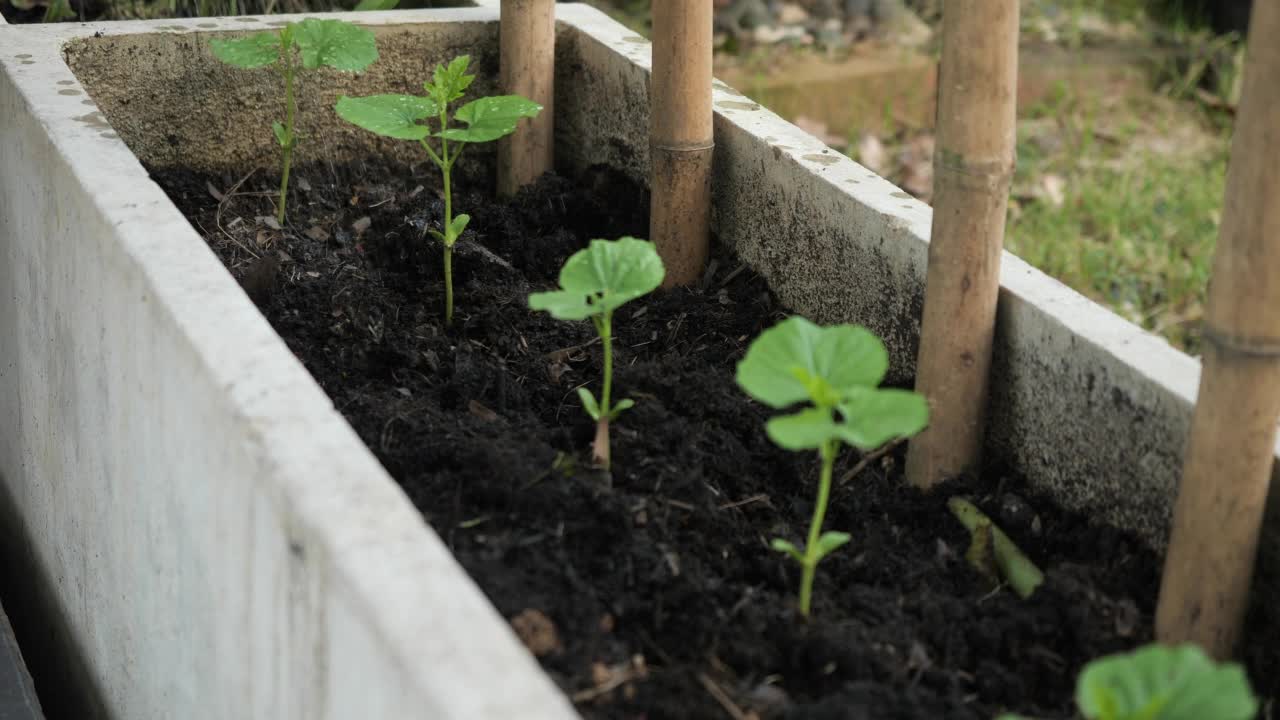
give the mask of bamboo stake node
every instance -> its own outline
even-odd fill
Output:
[[[1008,194],[1014,168],[1019,0],[948,0],[944,8],[938,90],[934,209],[915,388],[930,400],[931,426],[910,441],[906,469],[908,481],[925,490],[946,479],[975,470],[981,451],[999,284],[999,274]]]
[[[1280,229],[1280,87],[1280,44],[1273,42],[1280,30],[1280,2],[1254,2],[1244,69],[1244,85],[1233,138],[1223,212],[1206,307],[1203,362],[1198,397],[1191,424],[1156,614],[1156,638],[1165,644],[1197,643],[1214,658],[1224,659],[1235,653],[1243,626],[1272,471],[1280,406]]]
[[[664,287],[693,284],[700,279],[709,253],[712,160],[714,149],[712,96],[712,0],[653,0],[653,68],[651,85],[650,120],[651,198],[650,235],[666,267]]]
[[[555,0],[502,0],[500,12],[500,85],[504,93],[521,95],[543,106],[537,117],[521,120],[514,134],[500,140],[498,150],[498,194],[507,198],[554,168],[554,64],[555,42]]]
[[[1272,357],[1280,357],[1280,338],[1266,337],[1251,337],[1243,336],[1222,330],[1206,323],[1202,328],[1202,342],[1214,344],[1221,353],[1263,358]]]

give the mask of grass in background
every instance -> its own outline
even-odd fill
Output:
[[[1064,89],[1053,98],[1025,113],[1019,124],[1018,163],[1006,237],[1007,248],[1032,264],[1190,352],[1198,352],[1200,323],[1224,194],[1230,137],[1213,113],[1194,103],[1175,100],[1161,93],[1079,97]]]

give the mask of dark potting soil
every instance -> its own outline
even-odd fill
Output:
[[[761,279],[721,249],[698,288],[658,293],[625,306],[616,315],[615,395],[638,403],[614,425],[612,477],[589,467],[593,424],[578,405],[576,386],[598,386],[602,358],[590,322],[565,323],[526,309],[527,294],[552,286],[563,260],[593,237],[645,236],[648,204],[643,192],[605,171],[590,173],[581,185],[550,175],[509,203],[473,191],[491,186],[487,178],[464,178],[456,207],[473,218],[455,258],[457,315],[453,329],[444,328],[441,251],[420,229],[441,216],[438,182],[426,166],[394,173],[377,167],[315,168],[296,174],[290,221],[283,230],[272,227],[274,181],[163,172],[156,177],[253,297],[262,311],[497,607],[588,719],[724,718],[989,720],[1005,709],[1045,718],[1070,718],[1075,675],[1086,660],[1148,641],[1160,563],[1135,538],[1054,507],[1000,472],[926,496],[903,486],[900,448],[850,474],[860,458],[844,451],[826,527],[851,532],[854,540],[820,565],[812,619],[805,623],[794,610],[799,568],[767,547],[774,536],[803,541],[819,474],[816,454],[782,452],[762,432],[770,411],[749,399],[733,382],[734,366],[754,337],[786,315]],[[1048,581],[1029,601],[992,587],[964,562],[968,536],[944,507],[956,491],[973,495],[1045,569]]]

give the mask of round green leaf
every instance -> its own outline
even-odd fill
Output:
[[[304,68],[312,69],[325,65],[339,70],[352,72],[364,70],[378,58],[374,34],[370,30],[341,20],[307,18],[297,25],[295,31],[295,41],[300,49]]]
[[[736,379],[739,385],[754,398],[774,408],[780,408],[806,400],[819,401],[813,395],[814,389],[826,387],[842,397],[850,388],[877,386],[888,369],[888,354],[880,340],[871,332],[859,326],[839,325],[823,328],[799,316],[789,318],[762,333],[752,344],[737,368]]]
[[[1216,664],[1197,647],[1190,645],[1175,647],[1151,645],[1131,653],[1109,656],[1091,662],[1080,675],[1076,696],[1077,704],[1086,718],[1097,720],[1141,718],[1145,720],[1249,720],[1257,713],[1257,704],[1242,669],[1236,664]]]
[[[534,117],[542,110],[542,106],[532,101],[517,95],[507,95],[481,98],[466,104],[457,110],[454,116],[456,120],[468,124],[467,128],[451,128],[436,134],[452,141],[474,143],[487,142],[498,139],[514,132],[520,118]]]
[[[575,253],[567,260],[560,273],[561,291],[534,294],[530,296],[530,307],[536,310],[546,310],[559,319],[578,320],[612,311],[627,302],[650,292],[660,285],[665,273],[660,257],[650,242],[629,237],[612,241],[599,239],[592,240],[588,247]]]
[[[843,421],[840,425],[840,437],[851,445],[863,450],[871,450],[881,446],[893,439],[912,436],[924,429],[928,423],[929,409],[926,399],[921,395],[907,390],[867,388],[851,388],[839,406]]]
[[[807,408],[794,414],[771,418],[766,425],[766,433],[774,443],[785,449],[794,450],[816,449],[832,438],[841,437],[840,428],[833,419],[830,409]]]
[[[220,61],[245,69],[252,69],[270,65],[278,61],[280,56],[280,40],[278,34],[271,32],[259,32],[246,37],[228,40],[213,39],[210,43],[212,52]]]
[[[531,293],[527,301],[531,310],[548,312],[554,317],[561,320],[582,320],[598,314],[598,310],[591,305],[586,295],[562,290]]]
[[[387,94],[356,98],[342,96],[334,107],[338,115],[349,122],[379,135],[406,140],[421,140],[429,134],[429,129],[418,121],[438,114],[438,107],[432,99],[416,96]]]

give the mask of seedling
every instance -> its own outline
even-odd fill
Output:
[[[1258,711],[1258,704],[1242,668],[1235,663],[1215,663],[1198,647],[1191,645],[1172,647],[1149,645],[1131,653],[1114,655],[1096,659],[1085,666],[1078,679],[1076,691],[1076,703],[1085,720],[1252,720]],[[1017,716],[1005,715],[998,720],[1023,720]]]
[[[300,137],[295,124],[297,109],[295,86],[298,67],[294,52],[295,46],[299,51],[302,69],[312,70],[323,65],[342,71],[355,72],[364,70],[378,58],[375,38],[371,31],[344,21],[308,18],[298,23],[289,23],[275,32],[262,32],[232,40],[211,40],[213,54],[224,62],[245,69],[278,66],[283,76],[285,93],[285,121],[272,123],[274,135],[282,150],[282,169],[276,220],[282,224],[285,220],[288,187],[293,152]]]
[[[971,534],[971,545],[965,557],[973,567],[981,573],[993,579],[1003,577],[1021,598],[1028,599],[1043,582],[1043,573],[993,521],[970,501],[960,497],[953,497],[948,502],[948,508]]]
[[[446,65],[437,65],[431,81],[424,83],[427,96],[385,94],[360,98],[340,97],[335,109],[340,117],[364,129],[382,136],[419,142],[443,176],[444,216],[441,230],[427,229],[444,247],[444,273],[446,293],[445,324],[451,324],[453,315],[452,248],[471,220],[467,214],[452,215],[451,171],[467,144],[491,142],[514,132],[520,119],[534,117],[543,109],[541,105],[518,95],[484,97],[463,105],[451,114],[449,105],[461,98],[476,76],[466,74],[470,59],[463,54]],[[433,133],[428,125],[419,123],[435,117],[440,129]],[[440,150],[436,152],[427,141],[428,136],[439,138]],[[451,127],[451,120],[462,122],[468,127]]]
[[[795,413],[769,419],[765,429],[772,442],[788,450],[818,450],[821,458],[819,489],[804,550],[784,539],[774,539],[770,547],[795,559],[803,568],[798,607],[804,617],[810,614],[813,583],[818,564],[823,558],[852,539],[846,532],[821,531],[829,499],[834,463],[844,443],[868,452],[893,439],[915,435],[927,425],[928,407],[924,397],[910,391],[878,388],[890,365],[887,351],[879,339],[867,329],[847,324],[822,328],[803,318],[792,317],[765,331],[753,342],[737,367],[736,380],[740,387],[755,399],[777,410],[805,402],[807,406]]]
[[[577,388],[584,410],[598,423],[592,452],[597,462],[607,470],[610,464],[609,423],[635,404],[628,398],[611,405],[612,369],[612,313],[621,305],[655,290],[661,283],[665,274],[663,264],[652,243],[630,237],[624,237],[616,241],[592,240],[587,248],[574,253],[566,262],[559,274],[560,290],[532,294],[529,298],[530,309],[548,312],[557,319],[574,321],[591,318],[603,345],[603,385],[599,402],[586,387]]]

